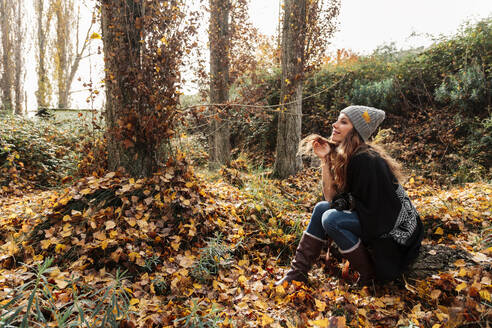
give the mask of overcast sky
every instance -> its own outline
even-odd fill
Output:
[[[333,40],[331,49],[347,48],[363,54],[369,54],[379,45],[395,42],[398,48],[407,48],[415,46],[428,46],[431,42],[431,38],[425,35],[430,34],[436,36],[440,34],[452,35],[463,22],[470,20],[475,21],[492,15],[492,0],[415,0],[411,1],[393,0],[341,0],[341,11],[339,17],[339,30]],[[251,0],[250,14],[254,25],[259,28],[262,33],[270,35],[276,33],[278,21],[279,0]],[[408,38],[414,32],[422,36]]]
[[[459,26],[468,21],[475,22],[482,18],[492,16],[492,0],[415,0],[411,1],[393,0],[341,0],[341,10],[339,18],[339,30],[332,41],[331,52],[341,48],[350,49],[361,54],[368,54],[381,45],[395,42],[397,48],[407,49],[411,47],[426,46],[430,45],[432,41],[431,35],[436,36],[440,34],[451,35],[455,34]],[[250,9],[250,16],[253,24],[264,34],[273,35],[277,32],[278,24],[279,0],[251,0]],[[80,77],[81,81],[75,80],[71,90],[81,90],[85,89],[82,83],[91,81],[98,86],[103,77],[102,56],[93,56],[82,61],[76,78]],[[27,75],[27,81],[28,109],[36,108],[34,92],[37,88],[37,82],[35,64],[32,55],[26,58],[28,68]],[[72,94],[73,98],[72,108],[102,108],[103,98],[102,92],[93,104],[85,102],[89,92],[82,91]],[[101,40],[93,40],[90,44],[91,52],[95,52]],[[33,9],[27,6],[26,14],[33,21]],[[411,34],[417,34],[417,37],[410,37]],[[86,16],[91,17],[89,12]],[[89,18],[87,24],[91,23]]]

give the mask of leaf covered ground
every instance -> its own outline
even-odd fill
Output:
[[[492,243],[491,238],[492,186],[482,181],[444,189],[423,178],[411,177],[405,185],[422,217],[426,230],[425,245],[439,244],[463,248],[472,254],[472,261],[457,260],[446,272],[437,272],[425,279],[401,279],[393,283],[361,289],[351,287],[355,275],[338,256],[334,245],[329,248],[333,255],[328,264],[320,259],[311,273],[309,285],[293,284],[275,287],[274,283],[286,270],[301,234],[309,221],[311,208],[320,200],[318,169],[307,169],[287,180],[270,180],[265,172],[249,170],[244,159],[236,160],[230,168],[224,168],[217,174],[187,166],[183,157],[179,157],[149,179],[132,179],[117,171],[81,179],[66,189],[14,195],[0,199],[0,320],[4,326],[21,326],[24,319],[28,326],[133,327],[456,327],[487,327],[492,318],[491,283]]]

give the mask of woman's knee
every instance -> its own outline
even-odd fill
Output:
[[[334,209],[331,209],[324,212],[321,219],[321,222],[324,229],[328,234],[331,232],[335,232],[339,230],[338,222],[340,217],[341,216],[337,213],[338,211]]]
[[[330,209],[330,203],[326,201],[321,201],[316,204],[313,210],[312,216],[319,216],[321,219],[321,217],[323,214],[325,212]]]

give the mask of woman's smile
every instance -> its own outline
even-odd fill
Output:
[[[348,133],[353,129],[353,125],[349,119],[348,116],[342,113],[338,118],[336,122],[332,124],[333,129],[331,137],[332,141],[337,142],[342,142],[345,138]]]

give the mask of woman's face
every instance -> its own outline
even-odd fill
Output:
[[[338,118],[336,122],[332,124],[333,129],[332,132],[331,137],[332,141],[338,143],[343,141],[349,132],[353,129],[353,125],[349,119],[345,114],[341,113]]]

